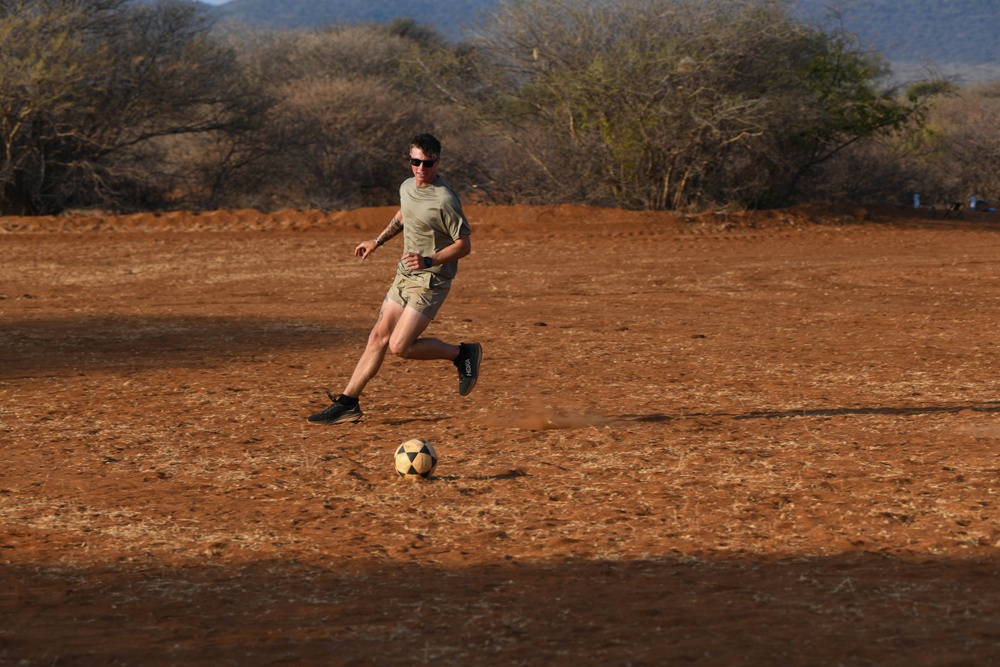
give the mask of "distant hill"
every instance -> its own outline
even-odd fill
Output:
[[[854,7],[845,14],[845,26],[867,43],[886,54],[892,62],[907,62],[962,63],[972,65],[1000,64],[1000,4],[995,0],[906,0],[867,0],[851,3]],[[830,0],[801,0],[797,3],[803,16],[809,18],[823,17]]]
[[[298,28],[310,28],[342,23],[386,23],[398,18],[410,18],[433,27],[449,41],[456,42],[463,40],[462,28],[471,24],[480,12],[492,9],[497,4],[494,0],[277,0],[232,0],[225,4],[210,8],[222,21],[233,20],[252,25]]]
[[[1000,7],[997,0],[859,0],[846,3],[850,8],[845,17],[845,26],[869,45],[884,53],[893,64],[950,66],[995,67],[1000,71]],[[273,0],[232,0],[225,4],[208,8],[223,21],[237,21],[252,25],[300,28],[308,28],[340,23],[375,22],[381,23],[405,16],[431,26],[449,40],[456,42],[465,38],[463,27],[472,25],[479,16],[497,6],[497,0]],[[797,0],[799,15],[808,20],[822,20],[831,0]]]

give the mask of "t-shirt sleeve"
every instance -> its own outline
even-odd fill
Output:
[[[453,240],[457,240],[461,235],[470,235],[472,231],[471,227],[462,209],[461,204],[456,197],[448,197],[441,203],[441,216],[445,227]]]

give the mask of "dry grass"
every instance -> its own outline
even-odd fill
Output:
[[[999,607],[985,592],[995,578],[1000,531],[996,508],[998,413],[994,332],[997,236],[992,225],[951,230],[904,225],[790,226],[706,234],[660,224],[573,219],[573,223],[483,222],[452,301],[431,333],[446,339],[484,342],[487,372],[472,398],[459,401],[447,366],[390,360],[366,394],[362,424],[318,429],[303,420],[352,368],[392,264],[359,265],[350,260],[356,228],[216,234],[169,232],[9,235],[0,251],[0,436],[6,465],[0,473],[0,570],[11,584],[0,608],[0,664],[221,664],[328,663],[333,654],[344,664],[552,664],[603,663],[796,664],[987,664],[992,658]],[[392,471],[395,445],[415,435],[433,441],[442,460],[431,482],[404,483]],[[356,287],[345,300],[341,277]]]

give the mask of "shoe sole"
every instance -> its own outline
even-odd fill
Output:
[[[472,392],[476,385],[478,380],[478,377],[481,366],[483,354],[481,345],[477,343],[478,344],[474,344],[474,365],[476,372],[471,380],[471,384],[463,391],[460,389],[460,396],[465,396]]]
[[[319,425],[331,425],[341,423],[351,423],[359,421],[363,417],[363,413],[356,414],[350,414],[341,416],[340,418],[328,420],[308,420],[310,424]]]

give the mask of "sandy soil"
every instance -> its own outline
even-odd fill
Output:
[[[173,214],[0,219],[0,665],[836,665],[988,665],[1000,661],[1000,410],[998,336],[1000,217],[981,213],[945,220],[914,210],[810,207],[769,213],[685,216],[575,208],[469,208],[475,245],[431,334],[453,342],[477,339],[485,348],[484,373],[473,395],[460,399],[452,366],[390,358],[363,397],[363,422],[320,428],[304,420],[344,386],[375,316],[397,258],[391,246],[363,264],[351,255],[355,243],[381,230],[392,211]],[[397,478],[392,451],[412,436],[429,439],[442,457],[434,479],[416,484]]]

